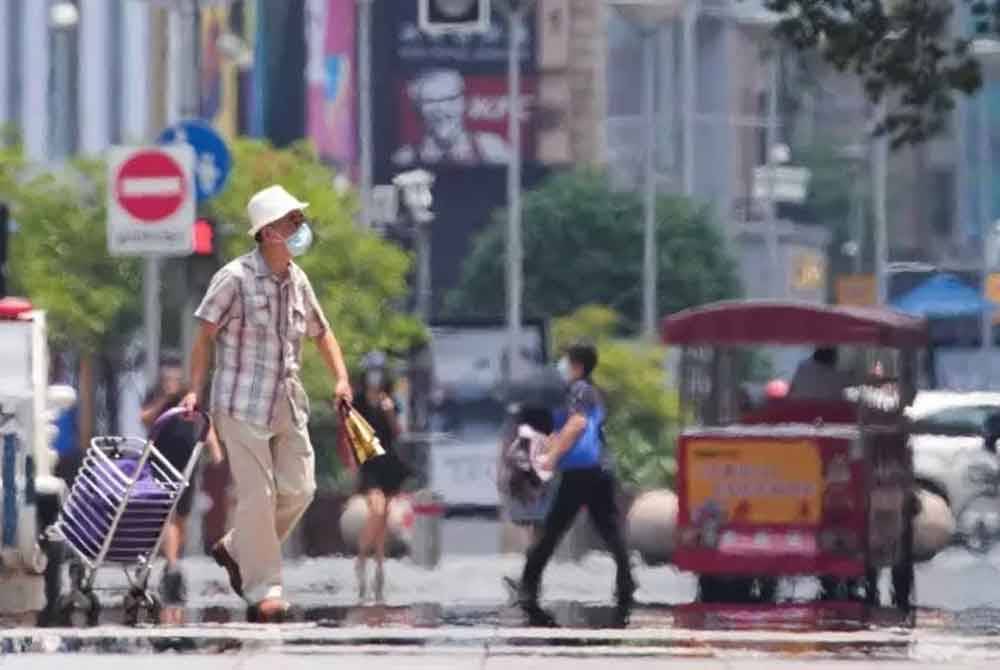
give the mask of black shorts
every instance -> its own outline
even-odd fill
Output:
[[[410,473],[409,468],[392,453],[387,454],[370,459],[363,464],[360,469],[359,491],[363,493],[373,489],[378,489],[388,496],[396,495],[401,489],[403,483]]]

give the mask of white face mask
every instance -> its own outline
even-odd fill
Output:
[[[557,371],[564,382],[569,383],[571,380],[571,371],[570,362],[566,356],[560,358],[557,364]]]

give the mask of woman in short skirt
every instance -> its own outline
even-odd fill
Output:
[[[366,597],[366,560],[370,553],[374,555],[376,565],[374,581],[374,592],[377,599],[383,599],[384,581],[384,560],[390,501],[399,491],[409,471],[395,453],[394,445],[401,431],[395,404],[392,397],[392,386],[385,373],[383,355],[369,355],[366,360],[363,389],[355,394],[354,407],[371,425],[386,453],[382,456],[370,459],[361,465],[359,476],[359,491],[365,498],[368,510],[367,522],[360,536],[356,568],[360,599]]]

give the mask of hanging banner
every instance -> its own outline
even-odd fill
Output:
[[[355,3],[338,0],[308,0],[305,13],[307,49],[306,78],[308,103],[307,112],[307,133],[321,157],[344,166],[352,165],[356,159],[355,124],[355,69],[354,65],[356,12]]]
[[[201,35],[200,91],[201,117],[210,123],[229,142],[237,137],[238,81],[238,71],[232,57],[222,54],[219,46],[221,37],[228,32],[229,14],[228,7],[202,8],[200,17]]]

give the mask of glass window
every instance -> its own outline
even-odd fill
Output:
[[[946,435],[977,435],[984,432],[987,418],[995,414],[1000,414],[1000,408],[992,406],[967,406],[947,408],[937,411],[914,421],[911,430],[916,433],[922,433]]]

